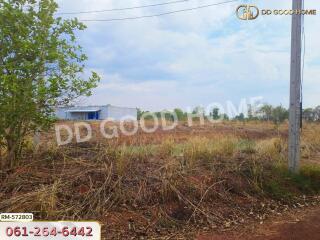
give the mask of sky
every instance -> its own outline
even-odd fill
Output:
[[[158,17],[134,20],[107,22],[85,22],[88,28],[83,32],[78,34],[79,41],[89,58],[86,71],[96,71],[101,77],[101,81],[91,97],[81,99],[81,104],[94,105],[112,104],[118,106],[134,107],[154,111],[179,107],[185,110],[197,106],[207,106],[212,103],[219,103],[223,105],[229,100],[237,106],[241,100],[260,96],[263,102],[278,105],[288,106],[290,73],[291,16],[261,16],[251,21],[241,21],[236,17],[235,10],[241,4],[254,4],[260,9],[291,9],[291,0],[263,0],[249,1],[242,0],[224,4],[196,10]],[[305,47],[303,93],[304,107],[313,107],[320,104],[319,84],[320,80],[320,0],[306,0],[305,9],[317,9],[318,16],[305,16]],[[190,0],[185,2],[168,5],[123,11],[98,13],[94,14],[64,15],[65,18],[76,17],[81,20],[120,18],[155,14],[222,2],[223,0]],[[59,12],[87,11],[128,7],[168,2],[170,0],[58,0]]]

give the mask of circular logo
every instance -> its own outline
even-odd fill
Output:
[[[256,6],[252,5],[240,5],[236,10],[237,17],[242,20],[252,20],[256,19],[259,15],[259,10]]]

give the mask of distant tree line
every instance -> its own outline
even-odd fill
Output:
[[[303,110],[303,119],[307,121],[320,121],[320,106],[318,106],[314,108],[307,108]]]
[[[257,114],[252,114],[252,109],[249,105],[248,110],[248,117],[250,120],[253,119],[261,120],[272,121],[276,123],[280,123],[283,122],[289,118],[289,110],[280,105],[275,107],[269,104],[265,104],[260,107],[256,113]],[[320,121],[320,106],[318,106],[314,108],[307,108],[302,110],[302,119],[309,122],[313,122]]]
[[[197,106],[189,113],[179,108],[174,109],[173,111],[179,121],[186,121],[188,118],[188,114],[192,113],[194,115],[203,115],[204,118],[209,118],[215,120],[226,120],[249,121],[253,120],[262,121],[271,121],[278,124],[283,122],[289,118],[289,110],[281,105],[277,106],[273,106],[269,104],[264,104],[257,109],[255,109],[249,104],[247,108],[247,113],[241,113],[233,117],[228,116],[226,113],[221,113],[220,108],[214,108],[208,113],[206,113],[203,107]],[[312,122],[320,121],[320,106],[313,108],[309,108],[303,109],[302,116],[303,120],[307,121]],[[158,112],[143,111],[140,109],[138,109],[138,120],[144,115],[144,119],[152,119],[152,116],[148,114],[153,114],[159,118],[162,116],[169,120],[173,120],[173,115],[168,112],[170,111]]]
[[[273,121],[276,125],[283,122],[289,118],[289,111],[281,105],[275,107],[269,104],[264,104],[255,112],[254,112],[251,105],[248,105],[248,119],[251,120]]]

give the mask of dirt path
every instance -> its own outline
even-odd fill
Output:
[[[284,215],[285,216],[279,216],[269,220],[261,225],[252,226],[246,230],[242,232],[237,232],[218,234],[203,234],[198,236],[197,240],[304,240],[302,239],[311,240],[320,240],[320,207],[315,207],[317,208],[313,208],[302,210],[293,211]]]

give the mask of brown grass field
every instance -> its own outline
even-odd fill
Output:
[[[230,121],[214,124],[196,125],[190,128],[183,122],[173,131],[165,131],[159,130],[152,134],[139,132],[132,137],[124,136],[107,140],[98,135],[98,123],[94,123],[95,134],[91,142],[75,143],[58,147],[55,141],[54,133],[42,134],[40,147],[35,152],[30,141],[19,167],[0,171],[0,212],[33,212],[36,219],[47,220],[98,220],[103,226],[103,239],[195,239],[199,233],[229,231],[241,231],[247,227],[262,223],[273,217],[293,209],[316,206],[320,203],[320,124],[305,123],[302,133],[302,161],[300,174],[290,174],[287,170],[287,123],[276,127],[273,123],[259,122],[236,122]]]

